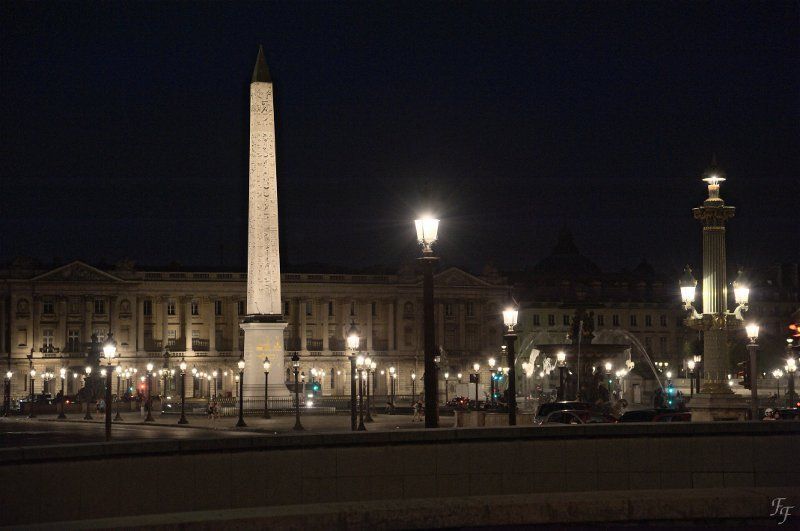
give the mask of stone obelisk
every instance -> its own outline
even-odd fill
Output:
[[[244,332],[244,354],[245,364],[243,392],[246,397],[260,398],[264,396],[265,378],[263,368],[264,359],[268,357],[271,364],[268,383],[270,396],[288,395],[288,390],[284,383],[284,354],[283,331],[288,324],[282,320],[278,219],[277,185],[273,96],[273,86],[262,48],[260,46],[250,86],[250,121],[248,245],[247,313],[240,325]]]

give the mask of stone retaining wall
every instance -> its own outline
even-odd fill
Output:
[[[169,440],[0,449],[0,492],[4,525],[120,516],[120,524],[130,515],[314,503],[553,492],[800,486],[800,461],[796,456],[800,422],[744,423],[713,423],[553,426],[482,429],[403,430],[384,432],[232,438],[208,440]]]

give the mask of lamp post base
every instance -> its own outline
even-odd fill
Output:
[[[699,422],[724,421],[743,421],[749,419],[749,407],[746,401],[729,391],[726,393],[711,393],[705,391],[694,395],[691,402],[692,422]]]
[[[188,420],[186,419],[185,415],[182,415],[179,420],[178,423],[179,424],[188,424]]]
[[[248,426],[242,418],[240,418],[237,423],[235,427],[239,428],[246,427]]]

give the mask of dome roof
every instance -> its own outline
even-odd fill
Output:
[[[597,277],[601,272],[597,265],[579,252],[571,232],[567,229],[563,229],[559,234],[558,239],[550,255],[538,262],[533,268],[534,273],[573,279],[583,277]]]

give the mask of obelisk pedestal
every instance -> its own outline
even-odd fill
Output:
[[[264,384],[263,360],[268,357],[271,365],[268,384],[270,396],[288,396],[288,390],[284,382],[284,364],[283,331],[287,325],[282,318],[280,272],[276,164],[273,95],[273,87],[262,49],[260,46],[250,88],[250,131],[249,176],[247,311],[240,325],[244,332],[244,358],[245,362],[243,392],[245,397],[264,398]]]

